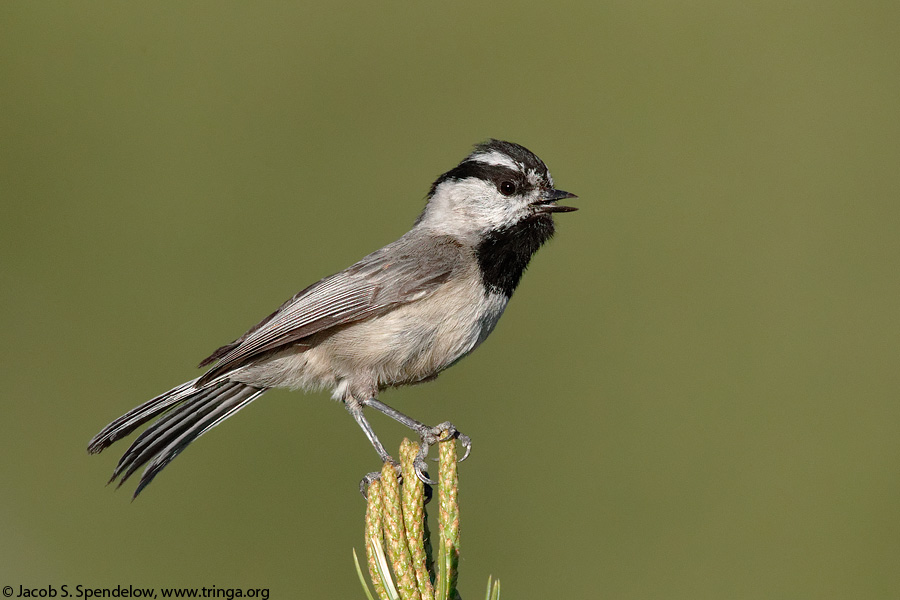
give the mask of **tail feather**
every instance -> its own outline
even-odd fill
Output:
[[[158,473],[194,440],[260,396],[267,390],[235,382],[223,382],[199,389],[193,387],[196,380],[181,385],[145,403],[112,422],[90,441],[88,448],[89,452],[97,453],[151,419],[162,414],[155,422],[138,436],[121,458],[109,482],[119,479],[118,487],[143,465],[147,464],[133,497],[137,496],[153,479]]]
[[[222,422],[260,396],[266,390],[248,387],[237,392],[228,400],[212,411],[204,418],[200,420],[191,428],[179,435],[170,437],[170,443],[155,455],[142,474],[140,481],[133,495],[135,497],[151,482],[160,471],[193,441],[204,433]]]
[[[109,424],[89,441],[88,452],[92,454],[98,453],[119,439],[126,436],[151,419],[167,410],[174,405],[183,401],[197,390],[193,387],[199,378],[187,382],[146,402],[126,413]]]
[[[159,418],[137,437],[121,457],[112,475],[110,482],[114,481],[124,470],[128,469],[123,476],[119,486],[129,477],[134,470],[153,456],[167,444],[166,439],[191,427],[198,420],[215,408],[231,390],[218,388],[203,390],[198,394]]]

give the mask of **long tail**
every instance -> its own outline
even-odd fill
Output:
[[[93,454],[99,452],[153,418],[162,415],[139,436],[121,458],[109,482],[121,477],[117,487],[121,486],[137,469],[146,464],[139,483],[133,495],[134,499],[146,487],[161,470],[194,440],[244,407],[264,393],[267,388],[258,388],[235,382],[224,381],[196,389],[197,379],[185,383],[133,409],[108,425],[89,442],[88,451]]]

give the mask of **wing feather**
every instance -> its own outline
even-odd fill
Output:
[[[384,314],[397,306],[430,296],[464,261],[462,244],[449,237],[432,238],[413,236],[414,230],[399,240],[369,255],[347,269],[323,279],[300,292],[234,342],[222,347],[202,362],[200,366],[215,363],[214,367],[199,379],[198,384],[203,384],[267,352],[292,344],[302,344],[304,339],[328,329]]]

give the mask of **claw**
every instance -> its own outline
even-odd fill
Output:
[[[373,482],[381,479],[382,472],[371,472],[367,474],[360,480],[359,486],[360,494],[368,501],[367,491],[369,486]],[[401,476],[401,465],[388,456],[386,462],[390,462],[398,476]]]
[[[427,443],[423,435],[422,443],[413,464],[416,477],[425,484],[430,486],[437,485],[437,482],[433,480],[428,476],[427,469],[427,464],[425,461],[430,444]]]
[[[381,472],[370,472],[364,476],[361,480],[359,484],[359,490],[364,499],[368,500],[367,491],[373,481],[380,480],[381,476]]]
[[[427,471],[426,471],[418,466],[416,466],[416,475],[419,480],[428,486],[434,486],[439,483],[429,477]]]
[[[471,452],[472,444],[471,438],[468,436],[457,432],[457,438],[462,445],[465,449],[464,455],[458,460],[459,464],[468,458]]]

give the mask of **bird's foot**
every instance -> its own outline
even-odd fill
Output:
[[[420,448],[414,461],[414,469],[417,477],[424,483],[431,485],[437,485],[436,481],[431,480],[428,475],[426,459],[429,448],[434,444],[452,439],[458,439],[465,449],[464,455],[458,462],[465,460],[470,455],[472,443],[470,437],[459,432],[451,422],[447,421],[433,427],[425,427],[416,430],[420,437]]]

